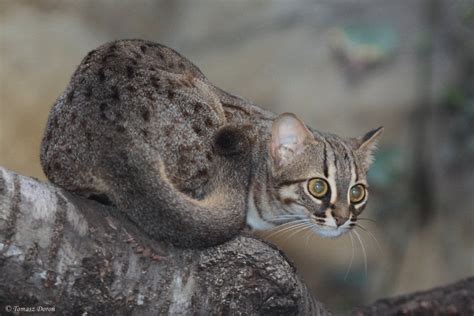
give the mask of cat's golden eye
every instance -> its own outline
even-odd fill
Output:
[[[329,190],[329,186],[326,180],[319,178],[314,178],[309,181],[308,185],[308,189],[311,194],[315,197],[317,198],[321,198],[325,196],[328,192]]]
[[[366,192],[365,186],[361,184],[357,184],[350,188],[350,199],[351,203],[356,203],[360,202],[365,198]]]

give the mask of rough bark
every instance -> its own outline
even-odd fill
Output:
[[[389,316],[394,315],[466,315],[470,316],[474,315],[474,276],[449,285],[435,288],[425,291],[418,292],[391,298],[380,299],[370,306],[355,308],[350,315],[358,316],[369,315],[385,315]]]
[[[140,315],[153,314],[186,315],[243,314],[326,315],[330,314],[311,295],[293,267],[277,249],[253,237],[239,236],[226,243],[207,249],[177,249],[150,240],[118,213],[116,209],[76,196],[56,187],[0,168],[0,315],[6,311],[33,308],[40,312],[53,308],[57,314],[94,315]]]
[[[63,315],[154,315],[158,314],[181,315],[256,315],[331,315],[318,301],[313,298],[293,267],[276,248],[252,237],[239,236],[228,242],[211,248],[183,250],[170,247],[150,240],[113,208],[76,196],[54,186],[21,176],[0,167],[0,314],[10,311],[22,311],[32,315],[31,308],[43,315],[48,311]],[[350,315],[474,315],[474,277],[450,285],[421,292],[380,300],[371,305],[354,309]]]

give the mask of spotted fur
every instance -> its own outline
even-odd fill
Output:
[[[211,84],[197,67],[178,53],[163,45],[141,40],[122,40],[105,44],[87,54],[73,75],[67,88],[58,99],[50,113],[41,148],[41,161],[44,172],[52,182],[71,191],[113,204],[153,238],[184,247],[202,247],[222,242],[236,235],[246,224],[254,229],[269,228],[289,221],[272,217],[283,215],[298,215],[328,226],[326,235],[335,235],[345,224],[337,228],[334,219],[345,218],[350,214],[357,215],[365,205],[355,206],[351,210],[345,202],[348,185],[357,181],[364,183],[374,140],[380,135],[378,131],[359,139],[344,140],[336,136],[311,131],[293,115],[285,114],[279,117],[256,106],[248,101],[225,92]],[[308,194],[305,183],[314,176],[327,178],[334,193],[329,200],[317,201]],[[291,137],[295,137],[297,146],[291,143]]]

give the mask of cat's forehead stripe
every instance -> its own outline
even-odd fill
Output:
[[[357,162],[357,161],[353,152],[350,154],[352,154],[353,164],[355,176],[355,182],[358,182],[359,180],[359,168]]]
[[[330,149],[329,152],[332,156],[331,159],[326,160],[329,161],[328,168],[328,174],[327,179],[328,179],[331,190],[330,202],[334,204],[337,199],[338,193],[337,189],[337,185],[336,181],[337,177],[337,167],[336,162],[337,156],[335,153],[335,149],[334,145],[330,142],[329,138],[326,138],[325,141]]]
[[[343,149],[344,147],[345,152],[344,156],[347,157],[348,162],[349,160],[349,165],[351,178],[351,182],[356,182],[358,181],[358,177],[357,170],[355,163],[355,158],[352,151],[351,150],[347,144],[343,143],[342,142]]]
[[[332,143],[328,137],[327,142],[328,144],[331,149],[332,154],[333,158],[333,165],[335,169],[336,167],[336,171],[337,173],[337,158],[335,145],[333,144]],[[336,175],[336,173],[334,174]]]
[[[327,153],[326,142],[323,142],[323,169],[324,175],[327,179],[328,175]]]

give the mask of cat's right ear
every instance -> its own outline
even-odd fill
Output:
[[[310,142],[314,141],[314,137],[302,121],[297,118],[294,114],[288,113],[284,113],[275,119],[272,126],[270,150],[270,154],[273,165],[276,171],[290,164],[296,156],[300,154]]]

